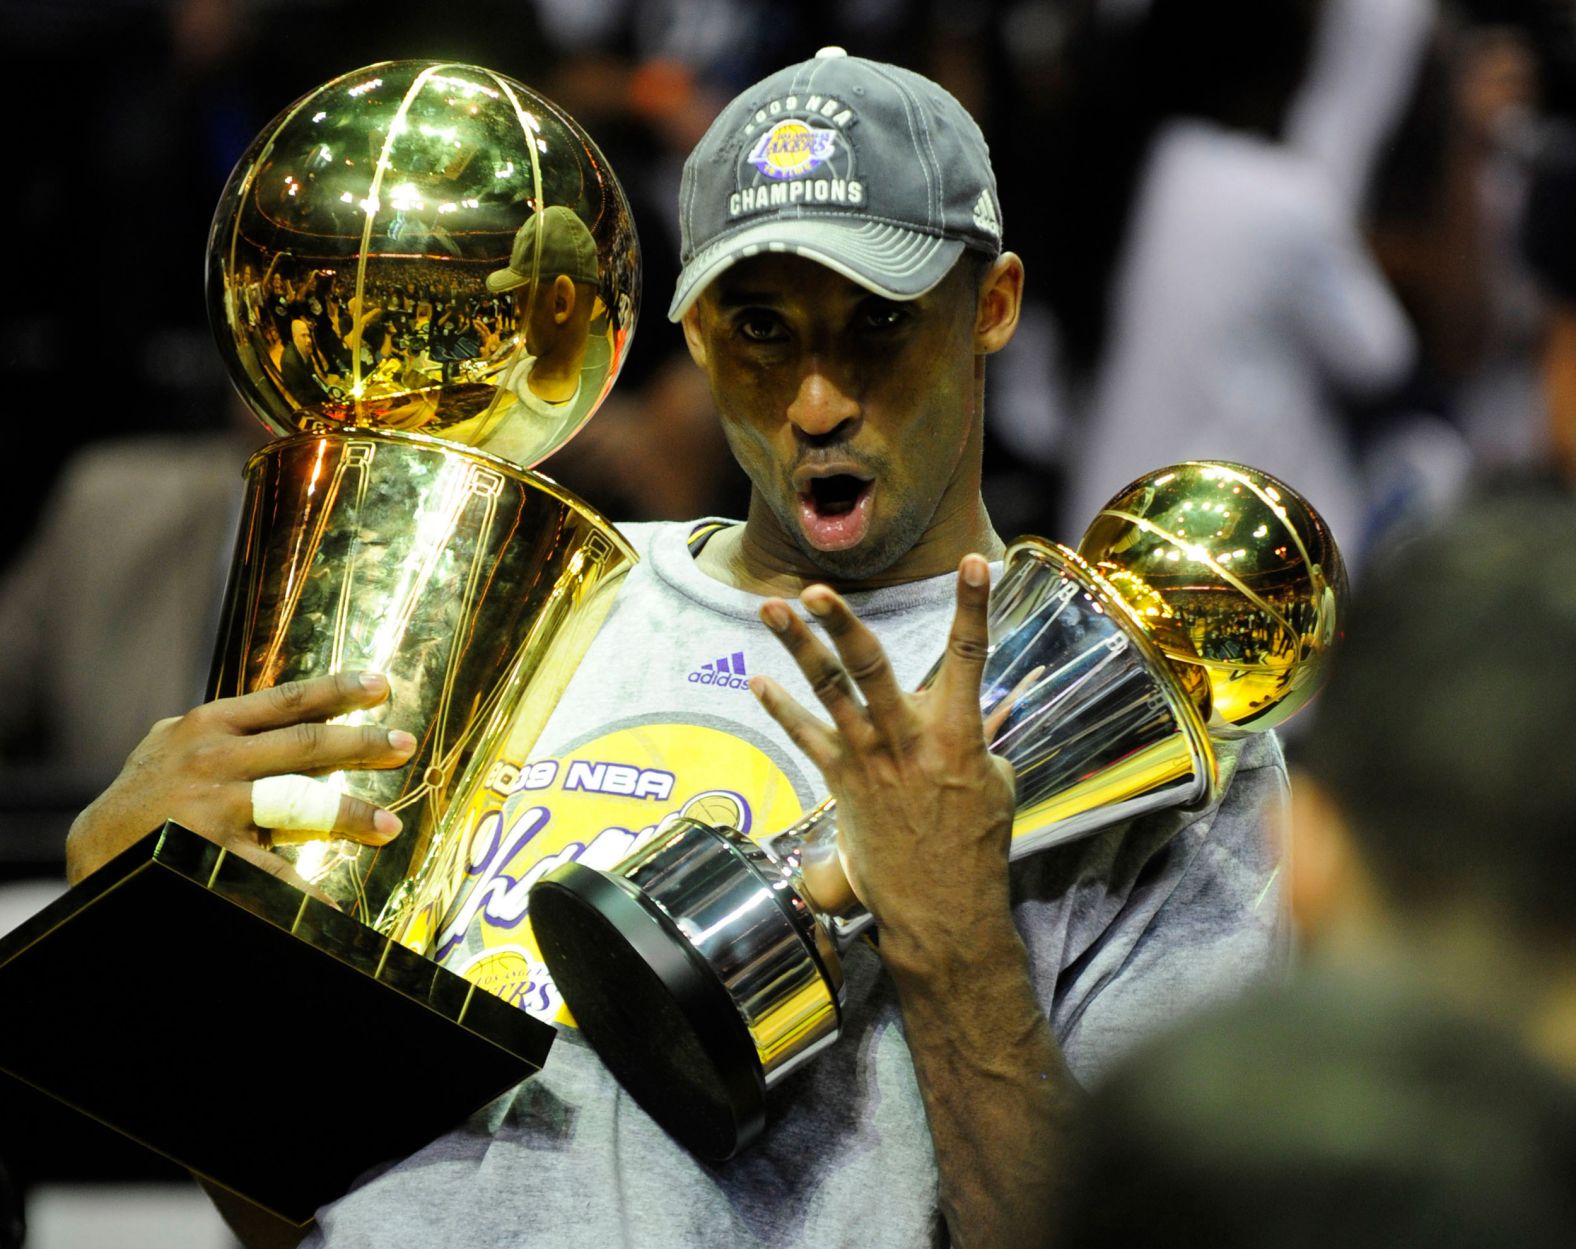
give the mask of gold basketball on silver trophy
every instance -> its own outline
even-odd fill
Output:
[[[633,556],[615,530],[591,509],[527,468],[574,436],[605,396],[627,351],[639,302],[638,245],[623,193],[596,146],[572,118],[520,83],[479,67],[398,61],[346,74],[293,104],[260,135],[225,187],[209,243],[209,302],[217,335],[243,396],[280,440],[257,454],[248,467],[248,494],[211,692],[217,697],[340,670],[385,672],[394,690],[386,704],[353,719],[412,730],[421,745],[403,769],[335,776],[334,783],[403,817],[404,833],[384,849],[284,832],[273,838],[298,871],[350,913],[421,948],[417,912],[442,909],[441,867],[455,852],[443,818],[460,793],[469,764],[511,732],[517,745],[544,721]]]
[[[988,606],[991,646],[982,680],[982,710],[1000,720],[989,745],[1014,767],[1018,797],[1010,853],[1016,858],[1166,807],[1204,807],[1220,789],[1215,740],[1268,729],[1306,703],[1322,677],[1345,618],[1346,582],[1342,561],[1325,524],[1308,502],[1270,475],[1223,461],[1173,465],[1134,482],[1102,509],[1076,552],[1029,536],[1011,545]],[[532,891],[529,910],[543,956],[583,1034],[634,1097],[674,1136],[705,1159],[728,1158],[763,1130],[767,1090],[837,1039],[841,1025],[842,951],[873,922],[848,885],[838,854],[835,803],[828,799],[791,828],[756,842],[731,829],[680,819],[606,873],[572,862],[550,872]]]

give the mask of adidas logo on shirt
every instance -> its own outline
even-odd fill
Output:
[[[730,656],[721,658],[705,663],[688,675],[688,680],[693,683],[738,689],[747,689],[747,675],[743,653],[735,652]]]

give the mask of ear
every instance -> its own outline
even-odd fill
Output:
[[[1004,252],[992,265],[981,282],[976,310],[975,339],[975,354],[990,354],[998,351],[1010,341],[1016,330],[1021,310],[1024,276],[1023,264],[1014,252]]]
[[[690,354],[696,365],[703,369],[707,367],[708,358],[701,325],[701,314],[698,300],[682,315],[681,324]]]
[[[568,321],[574,310],[577,296],[573,280],[567,274],[559,274],[554,280],[551,290],[552,316],[555,323],[561,325]]]

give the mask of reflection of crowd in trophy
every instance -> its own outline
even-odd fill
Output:
[[[270,363],[293,393],[321,392],[325,403],[343,402],[357,372],[373,386],[381,378],[395,385],[408,385],[410,372],[436,385],[480,374],[506,344],[517,323],[513,300],[489,292],[480,278],[468,284],[425,273],[402,284],[390,284],[356,295],[353,270],[315,270],[296,283],[275,272],[254,275],[248,266],[238,286],[249,319],[268,342]]]
[[[496,454],[520,466],[532,464],[571,433],[606,391],[627,338],[633,307],[607,307],[596,241],[574,209],[560,204],[530,213],[514,235],[507,266],[456,275],[455,266],[424,258],[383,260],[370,275],[352,265],[300,269],[300,259],[258,248],[240,264],[229,296],[240,306],[239,350],[255,359],[254,367],[300,414],[296,424],[355,422],[368,416],[383,427],[434,434]],[[609,278],[630,282],[629,258],[620,258]],[[607,287],[628,294],[635,286]],[[431,402],[411,401],[426,393]]]

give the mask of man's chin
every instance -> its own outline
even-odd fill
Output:
[[[892,567],[912,544],[903,544],[892,540],[892,535],[867,531],[859,543],[830,550],[817,546],[801,528],[795,528],[794,535],[798,546],[819,574],[833,582],[854,582],[875,578]]]

